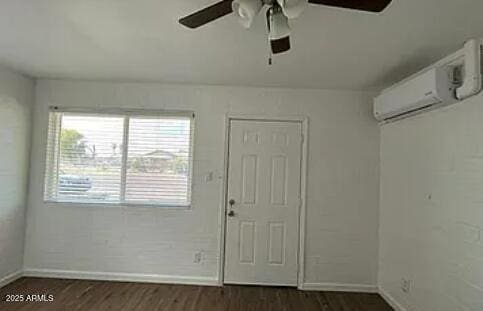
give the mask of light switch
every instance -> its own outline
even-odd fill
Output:
[[[205,182],[211,182],[213,179],[213,172],[208,172],[205,176]]]

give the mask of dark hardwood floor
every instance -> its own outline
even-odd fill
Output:
[[[219,311],[223,310],[242,311],[274,311],[278,310],[289,311],[293,310],[352,311],[393,311],[378,294],[335,293],[331,292],[309,292],[286,288],[236,286],[212,287],[113,282],[74,280],[31,278],[22,278],[0,289],[1,300],[0,305],[0,310],[33,310],[37,311],[48,310],[158,310],[179,311],[183,310],[196,311]],[[24,295],[16,297],[25,300],[40,297],[27,295],[43,295],[43,300],[50,300],[48,295],[52,295],[53,302],[6,302],[7,295]]]

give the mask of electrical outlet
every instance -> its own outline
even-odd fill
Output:
[[[193,262],[196,263],[201,263],[202,259],[202,252],[197,252],[194,254],[194,258]]]
[[[411,288],[411,281],[407,279],[404,279],[404,277],[401,281],[401,290],[405,293],[409,293]]]

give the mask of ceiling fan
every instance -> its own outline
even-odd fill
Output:
[[[179,22],[186,27],[194,29],[234,12],[242,26],[249,28],[263,7],[267,7],[266,16],[268,30],[271,50],[273,54],[283,53],[290,49],[290,29],[288,20],[299,16],[308,4],[323,5],[350,9],[371,12],[381,12],[390,4],[392,0],[223,0],[201,10],[180,19]]]

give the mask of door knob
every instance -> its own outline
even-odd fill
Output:
[[[229,203],[232,208],[235,203],[235,200],[233,199],[231,199],[230,198]]]
[[[232,210],[230,210],[227,215],[230,217],[234,217],[235,216],[235,212]]]

